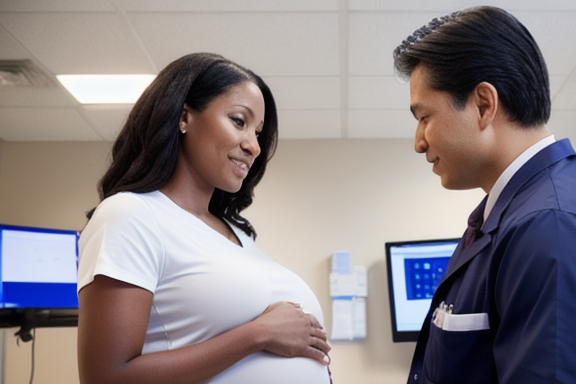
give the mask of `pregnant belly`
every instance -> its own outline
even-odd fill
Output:
[[[285,358],[263,352],[260,352],[245,358],[216,377],[209,382],[211,384],[268,384],[272,383],[277,384],[329,384],[329,376],[327,368],[321,364],[313,360],[306,358]]]

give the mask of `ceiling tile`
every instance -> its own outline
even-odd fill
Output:
[[[565,11],[561,12],[545,11],[532,12],[528,11],[519,11],[514,14],[529,30],[538,44],[547,63],[548,70],[551,75],[569,75],[573,69],[576,62],[576,45],[574,42],[576,35],[576,11]]]
[[[55,74],[65,74],[100,73],[104,74],[127,73],[149,73],[154,72],[151,64],[142,50],[128,24],[120,15],[112,13],[5,13],[0,15],[0,23],[38,60],[49,70]]]
[[[363,0],[349,0],[349,9],[356,11],[385,11],[389,12],[406,11],[430,11],[439,12],[466,7],[468,7],[478,2],[479,1],[465,0],[448,0],[436,1],[422,0],[400,1]]]
[[[2,123],[0,126],[0,139],[7,141],[75,141],[98,140],[102,140],[97,134],[75,109],[71,108],[0,108],[0,120]]]
[[[576,121],[576,110],[572,109],[573,110],[552,110],[551,118],[547,125],[548,129],[554,134],[557,139],[569,138],[574,146],[576,143],[576,130],[574,126],[574,122]]]
[[[0,88],[0,106],[5,107],[52,107],[75,106],[77,104],[67,92],[56,86],[48,87],[36,87],[32,86],[16,87],[4,86]]]
[[[283,109],[340,109],[341,105],[340,81],[340,77],[267,77],[265,80],[273,92],[277,106]]]
[[[5,29],[0,26],[0,60],[18,60],[23,59],[28,57],[28,53],[24,47],[19,44]]]
[[[215,12],[253,12],[276,11],[315,11],[338,10],[339,6],[339,0],[291,0],[289,1],[283,0],[188,0],[117,0],[115,1],[128,11],[153,11],[157,12],[176,11]]]
[[[393,76],[351,76],[349,80],[349,105],[350,109],[404,109],[408,111],[410,99],[409,84],[406,82],[402,82]]]
[[[576,70],[575,68],[571,75],[569,76],[555,95],[553,99],[552,105],[554,109],[558,109],[567,110],[567,109],[576,110]]]
[[[396,80],[393,71],[392,51],[402,40],[431,19],[465,7],[484,4],[484,0],[414,0],[402,2],[375,0],[162,0],[0,0],[0,60],[28,59],[51,75],[69,73],[155,73],[173,60],[192,52],[217,52],[253,70],[264,78],[271,87],[278,105],[281,138],[363,138],[412,137],[414,122],[408,110],[409,86]],[[115,138],[131,106],[81,106],[58,85],[46,88],[0,88],[0,138],[14,140],[110,140]],[[570,135],[573,128],[576,94],[576,81],[573,73],[576,67],[576,0],[493,0],[488,2],[511,11],[528,27],[541,47],[549,68],[554,111],[549,126],[562,135]],[[77,125],[77,130],[67,129]]]
[[[332,76],[339,75],[339,60],[338,17],[337,13],[268,13],[264,14],[226,13],[148,14],[129,14],[135,27],[155,62],[162,68],[172,61],[186,54],[196,52],[211,52],[218,53],[251,69],[262,76]]]
[[[96,132],[106,141],[114,141],[124,124],[128,115],[134,105],[89,105],[84,107],[84,115]]]
[[[426,23],[432,18],[439,15],[435,13],[410,12],[365,12],[360,13],[351,13],[349,20],[349,67],[350,75],[394,75],[392,54],[394,49],[415,30]]]
[[[115,10],[114,1],[116,0],[100,0],[96,1],[92,0],[24,0],[2,0],[0,3],[0,12],[76,12],[80,11],[85,12],[101,12],[106,11],[110,12]]]
[[[341,114],[339,110],[280,110],[278,111],[279,121],[279,135],[280,139],[337,139],[342,137]]]
[[[572,0],[549,0],[544,2],[540,0],[495,0],[491,1],[481,0],[446,0],[436,1],[422,0],[400,1],[364,0],[349,0],[349,9],[353,10],[372,11],[420,11],[425,10],[438,12],[456,10],[474,6],[490,5],[502,7],[510,11],[515,10],[576,10],[576,3]]]
[[[398,111],[400,110],[350,110],[348,113],[348,133],[347,138],[353,139],[370,138],[413,138],[416,122],[408,110]]]
[[[549,75],[550,85],[550,94],[553,101],[557,94],[564,85],[568,78],[568,76],[566,75]]]

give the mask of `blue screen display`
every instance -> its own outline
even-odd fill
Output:
[[[446,239],[421,240],[397,242],[389,242],[385,243],[390,310],[393,336],[393,341],[416,341],[424,319],[429,310],[433,295],[445,274],[450,259],[459,241],[459,237]]]
[[[76,291],[77,279],[78,251],[78,235],[76,231],[41,228],[0,225],[0,308],[33,309],[78,308],[78,299]]]
[[[419,300],[432,298],[446,270],[450,257],[436,257],[432,258],[426,258],[404,259],[405,267],[407,300]]]
[[[24,283],[5,282],[3,285],[3,300],[5,308],[78,308],[78,300],[76,292],[77,285],[73,283]]]

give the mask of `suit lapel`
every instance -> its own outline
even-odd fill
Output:
[[[567,157],[576,155],[568,139],[565,139],[554,143],[540,151],[518,170],[503,190],[489,216],[482,228],[482,235],[467,249],[463,251],[462,241],[455,250],[439,288],[459,269],[475,257],[487,246],[491,243],[492,235],[497,229],[504,213],[519,189],[533,177],[553,164]]]
[[[565,139],[554,143],[539,152],[520,168],[503,190],[494,207],[483,228],[483,232],[488,233],[495,231],[498,227],[503,214],[518,191],[531,179],[536,175],[557,162],[567,157],[576,155],[568,139]]]
[[[456,248],[448,266],[445,276],[443,279],[442,283],[447,280],[448,280],[451,275],[479,254],[486,246],[490,244],[491,240],[491,235],[483,233],[468,249],[464,250],[461,242]]]

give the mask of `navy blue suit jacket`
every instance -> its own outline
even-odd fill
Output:
[[[443,280],[435,293],[430,311],[424,323],[415,351],[408,383],[462,384],[471,383],[535,384],[576,383],[576,155],[569,141],[562,140],[547,147],[535,155],[516,173],[502,192],[483,227],[481,236],[465,251],[460,244],[455,251]],[[454,315],[487,313],[489,329],[465,331],[446,331],[432,323],[433,312],[441,303],[452,304]]]

